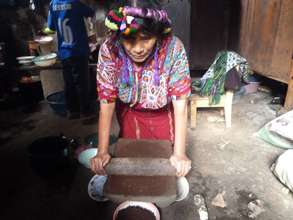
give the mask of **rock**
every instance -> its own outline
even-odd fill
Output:
[[[253,193],[251,193],[247,196],[252,200],[256,200],[257,198],[257,196]]]
[[[224,208],[228,206],[227,205],[224,199],[225,192],[221,192],[223,193],[220,193],[213,199],[211,204],[216,207]]]
[[[207,120],[209,120],[207,121],[213,123],[218,122],[224,122],[225,121],[223,117],[213,116],[208,116]]]
[[[222,138],[221,139],[221,143],[217,144],[217,146],[218,146],[220,150],[224,150],[226,147],[226,146],[230,144],[231,142],[226,140]]]
[[[200,216],[200,220],[207,220],[209,219],[208,215],[208,211],[206,205],[205,200],[203,196],[199,194],[195,194],[197,195],[194,195],[194,203],[198,212],[199,216]]]
[[[258,218],[256,217],[258,216],[265,211],[264,208],[264,203],[258,199],[253,201],[248,204],[248,217],[252,219]]]
[[[290,190],[286,187],[282,187],[282,193],[287,194],[291,193],[290,192]]]

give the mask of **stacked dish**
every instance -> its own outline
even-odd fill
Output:
[[[29,65],[33,64],[33,59],[36,57],[34,56],[23,56],[15,58],[17,59],[19,64],[24,65]]]

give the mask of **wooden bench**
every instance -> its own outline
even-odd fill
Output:
[[[196,126],[197,108],[224,108],[224,114],[225,118],[226,128],[230,128],[232,123],[232,110],[233,92],[231,91],[225,91],[227,92],[223,95],[222,95],[219,103],[215,105],[210,105],[209,102],[209,98],[200,96],[197,94],[192,94],[190,98],[190,124],[191,128],[195,128]]]

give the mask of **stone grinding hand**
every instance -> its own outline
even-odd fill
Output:
[[[125,175],[130,176],[128,175],[139,176],[176,176],[176,170],[171,164],[169,160],[170,159],[158,158],[112,158],[110,162],[105,168],[107,174],[110,175]]]

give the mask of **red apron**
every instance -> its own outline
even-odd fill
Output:
[[[156,110],[138,110],[122,103],[117,103],[117,110],[116,108],[117,117],[120,127],[120,138],[139,139],[149,139],[166,140],[174,142],[174,115],[172,105],[169,105],[164,108]]]

